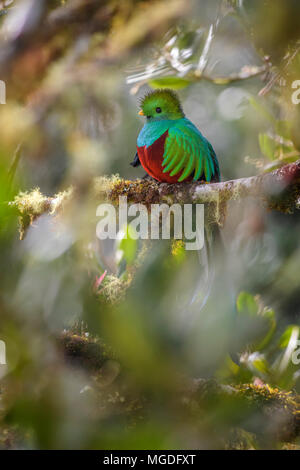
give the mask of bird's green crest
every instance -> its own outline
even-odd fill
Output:
[[[180,101],[178,97],[174,91],[169,89],[159,89],[150,92],[143,97],[140,104],[141,109],[144,115],[149,119],[155,119],[159,120],[164,119],[179,119],[184,117],[184,113],[182,109]]]

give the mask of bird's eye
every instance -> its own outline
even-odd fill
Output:
[[[147,116],[147,119],[150,119],[151,117],[152,116]]]
[[[160,107],[157,107],[156,110],[157,113],[161,113],[161,111],[162,111]]]

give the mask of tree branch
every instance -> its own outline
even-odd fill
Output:
[[[224,407],[232,412],[226,416],[235,415],[234,411],[238,408],[238,416],[230,422],[225,419],[224,426],[225,440],[224,444],[226,448],[248,448],[253,445],[249,442],[249,437],[243,433],[251,433],[252,439],[263,448],[273,447],[276,441],[291,442],[300,435],[300,397],[296,393],[283,391],[265,384],[261,386],[247,383],[238,385],[225,385],[213,379],[196,379],[183,381],[181,399],[177,406],[183,406],[182,411],[186,413],[194,412],[196,406],[200,416],[203,409],[206,416],[214,417],[216,410]],[[105,370],[106,365],[113,360],[115,364],[112,382],[118,377],[123,368],[116,354],[103,341],[67,332],[55,340],[67,363],[95,375],[100,374],[102,382],[107,380]],[[141,409],[147,409],[147,401],[140,395],[139,400]],[[122,387],[122,380],[114,383],[116,387]],[[251,420],[248,416],[255,416],[256,420]],[[125,401],[130,401],[130,396],[126,396]],[[124,395],[124,386],[121,391]],[[127,375],[123,373],[123,379]]]
[[[230,200],[241,200],[247,197],[252,197],[262,202],[271,209],[291,214],[300,204],[300,160],[293,163],[285,165],[271,172],[256,176],[216,183],[207,184],[199,183],[185,183],[175,184],[159,183],[153,180],[145,180],[129,181],[117,179],[107,186],[107,181],[100,177],[96,182],[95,187],[96,195],[118,204],[119,196],[127,196],[129,203],[142,203],[148,206],[154,203],[165,202],[170,204],[177,203],[181,204],[192,203],[214,204],[220,210]],[[221,210],[217,211],[215,220],[220,223]]]
[[[283,166],[269,173],[265,173],[260,175],[217,183],[205,184],[199,182],[174,184],[160,183],[152,179],[137,180],[133,181],[121,179],[117,176],[96,178],[93,182],[92,194],[95,201],[109,201],[117,205],[121,196],[126,196],[129,203],[142,203],[148,207],[156,203],[178,204],[195,203],[202,203],[211,206],[210,217],[212,222],[222,224],[227,202],[232,200],[239,201],[250,196],[263,204],[270,209],[286,213],[293,213],[295,209],[300,207],[300,160]],[[76,191],[71,188],[52,197],[46,197],[37,189],[27,193],[20,193],[10,205],[17,209],[21,217],[21,239],[27,227],[39,216],[45,213],[54,214],[58,212]]]

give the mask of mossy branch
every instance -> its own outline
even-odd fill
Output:
[[[291,391],[286,391],[271,387],[267,384],[261,385],[248,384],[230,385],[221,384],[213,379],[199,379],[195,381],[192,399],[197,401],[204,409],[211,408],[212,410],[219,407],[221,403],[224,408],[228,407],[234,415],[234,410],[238,410],[236,421],[237,430],[252,434],[254,442],[261,448],[268,448],[272,447],[279,442],[293,442],[300,434],[300,396]],[[236,448],[237,444],[236,439],[233,443],[227,442],[226,446]],[[241,432],[237,432],[237,437],[240,441]],[[248,418],[255,415],[255,421]]]
[[[211,414],[214,416],[216,409],[227,407],[232,412],[230,416],[237,415],[230,423],[236,426],[231,435],[226,434],[224,446],[228,448],[247,447],[252,440],[260,447],[267,447],[272,446],[277,442],[291,442],[300,435],[300,397],[296,393],[284,391],[265,385],[244,384],[240,385],[224,385],[213,379],[196,379],[183,385],[183,398],[180,394],[181,405],[186,413],[194,413],[197,408],[200,418],[203,412],[206,416]],[[94,375],[101,377],[107,361],[120,363],[114,352],[102,342],[93,338],[66,332],[58,338],[58,344],[66,361],[76,367],[82,368]],[[140,396],[140,403],[143,403],[143,407],[147,407],[147,402]],[[253,415],[257,416],[255,420],[248,419]],[[122,370],[121,364],[118,370]]]
[[[149,207],[156,203],[178,204],[193,203],[203,203],[212,207],[211,218],[213,222],[221,224],[223,219],[227,202],[232,200],[239,201],[247,197],[251,197],[263,203],[269,209],[287,213],[293,213],[295,209],[300,208],[300,160],[272,171],[256,176],[209,184],[198,183],[185,183],[175,184],[159,183],[152,179],[124,180],[117,176],[95,178],[92,184],[92,195],[95,201],[100,202],[104,200],[118,205],[120,196],[126,196],[129,203],[142,203]],[[22,239],[27,227],[39,216],[46,213],[55,214],[69,201],[76,192],[73,187],[52,197],[45,196],[37,189],[24,193],[20,193],[10,205],[14,206],[20,213],[21,237]]]
[[[108,184],[101,178],[96,181],[96,196],[104,197],[117,204],[119,196],[127,196],[129,203],[142,203],[148,206],[154,203],[183,204],[191,203],[206,204],[210,209],[207,215],[210,222],[222,224],[227,203],[232,200],[239,201],[247,197],[251,197],[263,203],[269,209],[292,214],[300,205],[300,160],[272,171],[256,176],[208,184],[198,183],[183,183],[177,184],[159,183],[153,180],[146,180],[128,181],[116,178]]]
[[[73,366],[85,369],[86,371],[95,372],[99,372],[107,360],[113,360],[115,359],[113,351],[102,341],[88,337],[90,336],[74,334],[70,332],[66,332],[61,334],[57,341],[58,346],[63,354],[65,361]]]

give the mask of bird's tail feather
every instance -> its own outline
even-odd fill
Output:
[[[224,310],[224,314],[228,315],[227,324],[234,326],[236,314],[235,299],[234,289],[231,281],[225,243],[219,226],[215,225],[210,225],[205,228],[204,247],[196,253],[199,258],[199,274],[196,285],[188,303],[185,307],[182,313],[182,322],[181,329],[187,334],[193,329],[199,319],[199,316],[208,313],[203,311],[207,305],[209,315],[215,312],[216,306]],[[232,351],[229,344],[228,352],[231,358],[235,363],[239,363],[238,356],[235,351]]]

